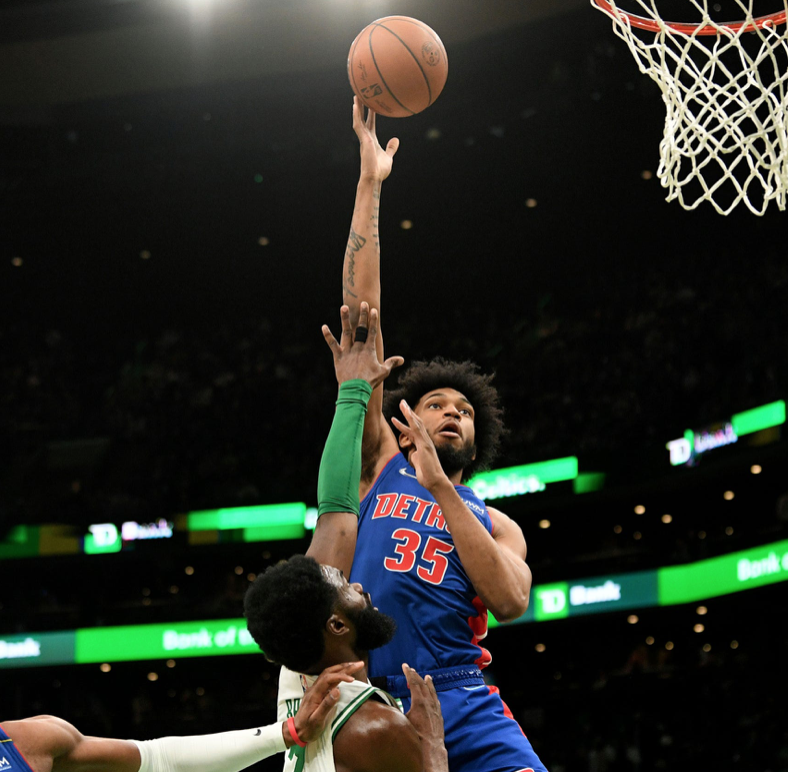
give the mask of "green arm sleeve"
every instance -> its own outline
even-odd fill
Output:
[[[361,475],[361,450],[364,422],[372,389],[369,383],[359,378],[340,384],[334,419],[326,443],[320,465],[318,481],[318,516],[330,512],[347,512],[359,515],[360,502],[358,493]]]

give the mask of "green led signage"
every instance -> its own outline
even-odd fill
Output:
[[[54,664],[71,663],[75,662],[75,631],[48,633],[33,633],[0,637],[0,669],[50,665]]]
[[[189,531],[234,530],[243,530],[243,541],[270,541],[302,538],[305,534],[306,503],[288,503],[284,504],[229,508],[188,513],[187,520]]]
[[[738,442],[739,437],[784,424],[786,420],[786,407],[784,401],[779,401],[760,407],[733,415],[730,420],[700,431],[686,430],[682,438],[669,441],[666,446],[669,451],[671,465],[676,466],[692,463],[696,458],[708,451]]]
[[[573,480],[578,477],[578,459],[574,456],[484,472],[473,477],[468,484],[482,501],[522,495],[545,490],[546,484],[562,481]]]
[[[252,653],[260,650],[247,630],[245,618],[164,624],[81,629],[76,631],[76,663],[106,662]]]
[[[788,540],[682,566],[533,586],[530,608],[524,615],[510,624],[545,621],[590,614],[693,602],[788,580]],[[25,667],[43,665],[108,662],[256,653],[259,649],[248,632],[243,618],[164,624],[82,629],[52,633],[30,633],[0,637],[0,668]],[[489,614],[489,628],[499,627],[500,623]]]
[[[668,567],[659,569],[659,605],[669,605],[695,601],[732,593],[751,588],[788,580],[788,540],[760,547],[681,566]]]
[[[736,434],[741,436],[784,424],[786,420],[786,403],[781,400],[754,409],[733,415],[731,419],[731,423]]]
[[[119,552],[122,548],[122,542],[121,535],[118,529],[113,523],[89,525],[89,534],[84,539],[84,550],[85,554],[98,554]]]

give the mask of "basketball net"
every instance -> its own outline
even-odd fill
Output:
[[[788,186],[788,33],[785,22],[788,11],[788,0],[783,0],[784,11],[757,18],[753,16],[752,0],[735,0],[745,18],[735,23],[717,23],[709,17],[709,0],[687,0],[703,15],[700,23],[688,24],[663,21],[653,0],[626,0],[629,5],[636,3],[646,14],[641,17],[620,9],[614,0],[590,0],[613,20],[614,32],[627,43],[641,72],[659,84],[667,112],[660,149],[659,180],[668,191],[667,201],[677,200],[682,207],[690,211],[706,200],[721,214],[727,215],[741,202],[755,215],[763,215],[770,201],[785,211]]]

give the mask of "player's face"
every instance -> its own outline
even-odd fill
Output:
[[[474,448],[475,439],[474,410],[469,400],[460,392],[451,388],[441,388],[430,392],[420,399],[413,410],[422,420],[429,435],[439,451],[441,447],[450,447],[456,450],[469,450]],[[470,460],[475,459],[475,451]]]
[[[340,605],[343,609],[360,609],[372,607],[371,598],[369,594],[364,592],[361,583],[355,583],[352,584],[348,582],[342,571],[332,566],[325,565],[321,565],[321,569],[326,580],[339,591]]]
[[[396,630],[396,621],[373,606],[369,594],[364,592],[360,583],[348,583],[342,572],[333,567],[322,565],[321,568],[325,577],[339,591],[339,610],[344,613],[349,623],[355,630],[355,640],[354,649],[358,655],[380,647],[391,641]]]

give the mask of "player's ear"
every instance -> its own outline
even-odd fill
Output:
[[[342,616],[335,613],[330,616],[326,622],[326,630],[329,635],[336,636],[346,635],[350,629],[346,620]]]
[[[407,437],[404,433],[400,433],[398,437],[398,443],[400,448],[404,450],[411,448],[413,444],[409,437]]]

